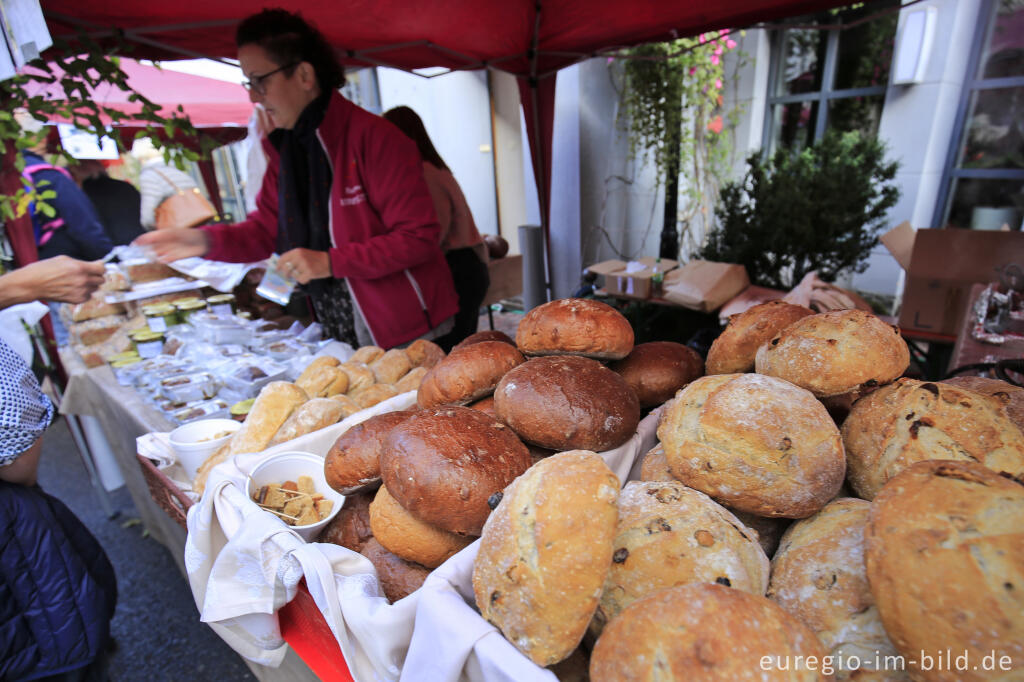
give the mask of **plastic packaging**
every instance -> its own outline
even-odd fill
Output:
[[[228,404],[224,400],[218,399],[213,399],[187,405],[170,415],[171,419],[180,424],[204,418],[221,417],[227,417]]]
[[[146,319],[150,330],[156,332],[165,332],[171,327],[179,323],[179,319],[175,307],[169,303],[158,303],[142,306],[142,312]]]
[[[277,266],[279,256],[275,254],[268,259],[266,272],[256,290],[257,294],[281,306],[287,306],[291,296],[297,284],[295,280],[285,275]]]
[[[219,317],[230,317],[236,313],[236,300],[233,294],[228,293],[211,296],[206,299],[208,306],[209,312]]]
[[[255,397],[264,386],[271,382],[283,379],[288,368],[283,365],[268,358],[257,358],[235,362],[231,366],[219,368],[219,374],[225,387],[246,398]]]
[[[190,374],[183,374],[165,378],[160,381],[160,390],[162,395],[170,399],[185,403],[209,399],[216,396],[219,386],[217,382],[212,375],[206,372]]]
[[[210,313],[195,312],[190,318],[190,322],[196,329],[201,339],[207,342],[220,345],[230,344],[239,345],[248,345],[252,343],[253,333],[248,322],[235,317],[219,317]]]
[[[140,357],[146,359],[154,358],[158,356],[162,353],[165,340],[165,336],[163,332],[155,331],[141,331],[135,333],[131,336],[131,340],[134,347]]]

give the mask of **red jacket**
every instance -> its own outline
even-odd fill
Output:
[[[414,143],[387,121],[356,106],[334,92],[317,134],[331,165],[333,177],[330,199],[331,270],[335,278],[347,278],[354,299],[377,345],[387,349],[422,336],[458,311],[458,303],[449,269],[438,244],[440,230],[432,200],[424,180],[420,156]],[[242,223],[202,227],[210,235],[209,259],[233,262],[251,262],[266,258],[275,251],[278,222],[278,159],[271,157],[257,201],[257,209]]]

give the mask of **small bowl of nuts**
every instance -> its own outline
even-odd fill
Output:
[[[307,542],[314,541],[321,531],[339,511],[345,497],[334,490],[327,484],[324,474],[324,458],[312,453],[294,451],[279,453],[267,456],[254,467],[248,478],[248,493],[251,499],[264,510],[275,515],[292,528]]]

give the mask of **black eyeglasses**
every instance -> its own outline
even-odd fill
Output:
[[[267,92],[265,82],[270,76],[287,69],[294,67],[298,63],[291,63],[273,70],[265,74],[251,76],[250,79],[242,83],[243,87],[249,91],[254,91],[258,94],[263,95]]]

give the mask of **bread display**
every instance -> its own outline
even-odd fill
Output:
[[[570,451],[540,461],[508,487],[484,528],[473,572],[473,589],[479,613],[502,632],[506,639],[539,666],[547,666],[566,658],[576,649],[598,605],[598,599],[613,558],[612,541],[615,535],[619,481],[600,457],[592,452]]]
[[[634,346],[634,331],[624,316],[611,306],[591,299],[566,298],[549,302],[531,309],[518,324],[515,343],[524,354],[533,356],[548,355],[579,355],[601,360],[617,360],[626,357]]]
[[[348,394],[352,399],[361,409],[366,409],[400,394],[394,386],[387,384],[371,384],[356,391],[352,391]]]
[[[692,349],[682,344],[665,341],[657,341],[636,345],[628,356],[622,360],[612,363],[609,368],[621,375],[636,394],[642,408],[658,406],[672,398],[678,390],[704,374],[704,364],[699,354]]]
[[[864,534],[866,573],[883,625],[896,649],[910,660],[919,660],[922,653],[962,656],[970,660],[967,668],[918,671],[914,679],[941,680],[1020,680],[1024,669],[1024,485],[970,461],[935,460],[915,463],[888,481],[873,501]],[[996,657],[1011,661],[1004,667],[984,671],[979,663],[994,652]]]
[[[625,682],[635,680],[709,680],[726,682],[761,681],[791,682],[796,681],[818,682],[825,677],[820,673],[824,648],[808,627],[766,598],[716,584],[696,583],[659,591],[633,603],[607,625],[591,653],[590,674],[592,682]],[[796,665],[797,660],[807,663],[810,656],[815,657],[815,665]]]
[[[704,494],[677,482],[634,482],[626,483],[618,498],[618,519],[610,568],[592,627],[596,633],[633,602],[661,589],[694,582],[717,583],[762,596],[768,586],[769,562],[755,535],[723,507]]]
[[[401,558],[385,549],[377,540],[371,537],[360,551],[374,565],[381,588],[389,602],[393,603],[413,593],[423,584],[430,572],[428,568]]]
[[[346,495],[345,499],[337,515],[328,524],[321,533],[318,542],[331,543],[344,547],[359,553],[363,547],[373,536],[370,524],[369,507],[374,497],[375,492],[365,492]]]
[[[383,355],[385,351],[381,348],[373,345],[359,347],[348,360],[347,363],[355,363],[368,365]]]
[[[300,405],[288,418],[269,442],[268,447],[291,440],[298,437],[321,429],[336,423],[343,418],[344,408],[340,402],[324,398],[314,398]]]
[[[1004,408],[1007,414],[1016,425],[1024,431],[1024,388],[996,379],[971,376],[960,376],[943,380],[942,382],[997,398],[1004,403]]]
[[[641,463],[640,480],[647,482],[672,481],[676,480],[672,475],[669,469],[667,457],[662,444],[658,443],[657,445],[644,455]]]
[[[418,402],[421,407],[437,407],[445,405],[464,405],[492,394],[499,381],[510,369],[525,362],[523,355],[513,346],[497,341],[484,341],[453,352],[426,373],[419,387]]]
[[[400,393],[404,393],[409,391],[418,390],[423,378],[429,370],[424,366],[419,366],[412,369],[394,384],[395,389]]]
[[[708,375],[752,372],[755,366],[755,356],[760,346],[768,342],[788,326],[800,319],[815,314],[810,308],[785,302],[781,300],[775,300],[756,305],[743,312],[730,316],[727,326],[712,344],[708,352],[705,371]]]
[[[1024,474],[1024,434],[1005,412],[1005,403],[998,398],[984,395],[949,384],[902,379],[874,392],[855,403],[841,430],[847,454],[850,481],[859,496],[872,500],[886,481],[914,462],[932,459],[974,460],[998,472],[1005,471],[1015,476]]]
[[[337,358],[328,355],[315,358],[302,372],[294,383],[310,393],[310,391],[306,388],[320,371],[328,367],[338,367],[340,362]]]
[[[380,456],[381,473],[384,484],[399,504],[422,521],[460,535],[479,535],[490,510],[488,499],[503,489],[531,465],[528,450],[509,428],[480,412],[462,406],[417,411],[390,432]]]
[[[369,365],[377,383],[386,384],[394,384],[411,370],[413,365],[405,350],[395,348],[387,351]]]
[[[515,346],[515,341],[505,333],[498,330],[483,330],[470,335],[457,344],[452,349],[453,352],[470,345],[484,341],[498,341]]]
[[[296,385],[303,389],[310,398],[325,397],[346,392],[349,382],[347,374],[337,366],[321,365],[311,372],[308,367],[296,382]]]
[[[499,419],[510,427],[524,440],[543,447],[559,450],[581,449],[603,451],[622,446],[636,431],[640,416],[639,404],[635,394],[621,376],[592,359],[572,356],[536,357],[506,373],[495,390],[495,406]]]
[[[497,414],[494,405],[494,397],[491,395],[468,405],[469,408],[480,411],[497,420]]]
[[[345,495],[377,487],[381,480],[380,458],[387,438],[393,428],[412,415],[412,411],[394,411],[374,416],[352,427],[339,437],[325,456],[324,467],[325,478],[330,487]]]
[[[349,379],[349,384],[348,391],[350,394],[375,383],[375,377],[372,371],[367,365],[350,361],[339,365],[339,368],[346,373]]]
[[[778,551],[772,560],[772,576],[767,596],[812,629],[830,655],[843,662],[855,656],[861,662],[856,679],[891,680],[908,679],[904,671],[875,669],[878,659],[897,654],[883,627],[869,587],[864,566],[864,530],[871,506],[869,502],[853,498],[840,498],[831,502],[813,516],[793,524],[786,533]],[[846,670],[837,675],[838,679],[850,679],[850,671]]]
[[[342,394],[337,394],[329,397],[328,399],[333,400],[342,405],[342,418],[347,417],[361,410],[362,409],[353,399],[346,395]]]
[[[417,339],[410,344],[405,350],[408,357],[414,368],[422,367],[428,369],[432,367],[445,357],[443,349],[435,343],[431,341],[423,339]]]
[[[702,377],[681,391],[665,408],[657,432],[666,454],[672,476],[735,509],[766,517],[803,518],[816,512],[837,494],[845,475],[846,462],[839,431],[820,402],[810,392],[780,379],[758,374],[731,374]]]
[[[897,327],[885,323],[870,313],[859,310],[840,310],[805,317],[791,324],[757,351],[755,364],[757,373],[778,377],[809,390],[817,397],[828,397],[887,384],[899,377],[909,365],[909,350]]]
[[[410,513],[391,496],[385,486],[380,486],[369,508],[369,517],[373,535],[387,550],[408,561],[412,561],[428,568],[435,568],[475,539],[455,534],[420,520]]]

